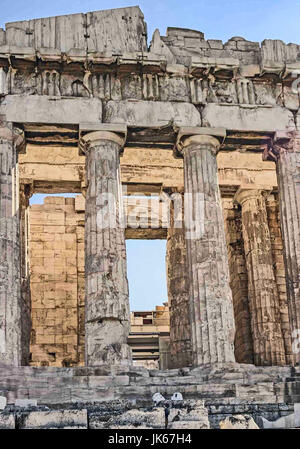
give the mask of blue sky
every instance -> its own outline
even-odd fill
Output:
[[[1,0],[1,8],[0,27],[3,27],[6,22],[89,11],[139,5],[143,11],[148,27],[148,33],[150,39],[155,28],[159,28],[163,35],[168,25],[197,29],[205,33],[206,38],[221,39],[226,42],[231,36],[243,36],[249,40],[260,41],[266,38],[281,39],[287,43],[300,41],[299,34],[300,0],[294,0],[164,0],[123,0],[54,0],[50,1],[36,0],[16,0],[9,2]]]
[[[126,0],[122,1],[118,0],[53,0],[49,2],[41,0],[15,0],[11,2],[1,1],[1,8],[0,27],[4,27],[7,22],[59,15],[138,5],[142,8],[148,27],[148,42],[157,27],[164,36],[168,26],[196,29],[204,32],[207,39],[220,39],[225,41],[234,36],[242,36],[249,40],[256,41],[261,41],[267,38],[272,39],[280,39],[287,43],[291,42],[300,43],[299,21],[300,13],[300,0],[188,0],[184,1],[174,0]],[[128,274],[130,289],[130,300],[132,310],[153,309],[156,304],[160,304],[167,299],[165,267],[165,241],[135,241],[127,241],[128,269]],[[41,202],[41,196],[32,200]]]

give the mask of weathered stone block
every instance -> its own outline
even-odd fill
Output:
[[[0,396],[0,410],[4,410],[7,404],[7,398],[3,396]]]
[[[105,113],[104,111],[105,122],[110,123],[123,123],[128,125],[143,126],[147,127],[154,126],[154,127],[167,125],[167,124],[172,122],[179,126],[201,126],[201,117],[194,105],[188,103],[137,101],[110,101],[104,106]]]
[[[87,418],[87,410],[64,410],[62,411],[36,412],[32,412],[27,415],[22,421],[20,428],[25,429],[85,429],[88,427]]]
[[[37,400],[33,399],[17,399],[15,402],[15,406],[18,407],[26,408],[33,407],[37,407]]]
[[[202,118],[203,122],[202,126],[221,127],[242,131],[275,131],[281,129],[295,129],[294,117],[291,111],[280,107],[261,107],[231,106],[212,104],[207,104],[204,108]]]
[[[209,429],[210,427],[209,422],[199,421],[177,421],[173,422],[168,425],[168,429],[174,430],[175,429]]]
[[[0,114],[6,114],[8,120],[23,123],[38,123],[42,122],[52,124],[78,124],[82,122],[101,122],[102,118],[102,105],[101,100],[94,98],[79,98],[69,99],[57,97],[37,96],[8,95],[1,104],[0,109]]]
[[[258,425],[255,422],[252,417],[245,415],[234,415],[236,416],[231,416],[220,422],[219,425],[220,429],[259,429]]]
[[[10,414],[0,413],[0,429],[15,429],[15,418],[13,414],[11,412]]]
[[[263,417],[260,418],[262,422],[264,430],[265,429],[281,429],[294,428],[295,426],[295,415],[293,414],[289,414],[291,415],[284,416],[274,421],[270,421],[267,419]]]
[[[300,403],[295,403],[294,406],[294,423],[296,428],[300,428]]]

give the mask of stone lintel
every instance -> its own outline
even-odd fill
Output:
[[[79,127],[79,152],[81,155],[85,153],[87,149],[91,144],[96,145],[98,141],[105,140],[110,140],[116,142],[120,147],[121,152],[125,145],[127,137],[127,126],[123,124],[109,124],[87,123],[82,123]]]
[[[55,96],[21,95],[8,95],[3,98],[0,107],[0,115],[5,114],[8,121],[23,124],[27,123],[34,124],[69,125],[71,124],[76,125],[83,122],[89,121],[102,123],[102,101],[97,98],[71,97],[67,98],[63,98]]]

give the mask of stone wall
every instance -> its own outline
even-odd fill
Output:
[[[74,198],[47,197],[44,205],[31,205],[30,210],[30,252],[31,274],[32,321],[31,344],[31,365],[38,366],[71,366],[84,363],[84,275],[84,215],[76,207],[76,202]]]

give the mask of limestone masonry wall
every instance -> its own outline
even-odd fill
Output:
[[[83,364],[84,357],[83,353],[84,311],[84,214],[77,210],[74,198],[47,197],[44,205],[32,205],[30,209],[30,252],[31,274],[32,320],[31,345],[31,365],[38,366],[70,366]]]

